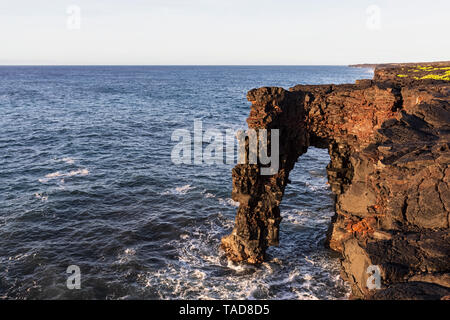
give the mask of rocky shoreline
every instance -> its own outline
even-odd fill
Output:
[[[352,285],[352,298],[373,299],[445,299],[450,296],[450,167],[450,62],[416,64],[377,65],[373,80],[359,80],[354,84],[332,85],[299,85],[287,90],[275,87],[267,87],[251,90],[246,97],[252,104],[247,122],[250,129],[280,129],[280,168],[277,174],[270,176],[260,175],[261,164],[239,164],[233,170],[233,200],[240,203],[233,232],[222,239],[222,247],[231,260],[250,263],[261,263],[269,246],[277,245],[281,218],[279,206],[286,186],[289,182],[289,173],[310,146],[328,149],[331,160],[327,168],[328,180],[335,197],[335,214],[327,236],[327,245],[342,255],[342,277]],[[382,287],[370,290],[367,286],[371,265],[379,269]]]

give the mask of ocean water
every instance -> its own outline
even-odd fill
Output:
[[[245,129],[249,108],[245,92],[259,86],[280,86],[288,88],[297,84],[351,83],[357,79],[373,77],[369,70],[336,66],[148,67],[100,67],[0,67],[0,298],[32,299],[342,299],[348,296],[349,288],[339,277],[339,256],[324,247],[325,234],[333,214],[333,198],[326,182],[327,151],[313,148],[301,157],[291,175],[292,184],[288,186],[281,208],[283,218],[280,235],[280,246],[270,248],[268,261],[257,267],[230,263],[219,249],[220,238],[231,231],[237,206],[230,198],[232,165],[174,165],[171,160],[171,151],[176,142],[170,141],[174,129],[187,129],[192,132],[194,119],[202,120],[204,129]],[[69,290],[66,285],[69,265],[78,265],[81,271],[81,290]]]

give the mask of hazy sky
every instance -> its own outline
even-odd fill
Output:
[[[351,63],[450,60],[450,18],[450,0],[372,0],[327,1],[275,0],[74,0],[0,0],[0,64],[221,64],[347,64]],[[81,9],[80,20],[74,10],[67,14],[67,9],[73,5]]]

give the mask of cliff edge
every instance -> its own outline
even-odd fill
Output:
[[[373,80],[359,80],[354,84],[332,85],[299,85],[287,90],[275,87],[267,87],[251,90],[246,97],[252,104],[247,122],[250,129],[280,129],[280,168],[274,176],[260,175],[261,164],[239,164],[232,170],[233,184],[232,198],[240,203],[233,232],[222,239],[222,247],[230,259],[249,263],[263,262],[268,246],[277,245],[281,217],[279,208],[290,172],[310,146],[328,149],[331,160],[327,168],[328,180],[335,197],[335,214],[327,236],[327,245],[342,255],[342,277],[351,284],[353,297],[367,299],[444,299],[450,295],[450,214],[450,62],[439,63],[388,65],[376,68]],[[368,283],[372,283],[373,271],[380,275],[381,284],[374,290]]]

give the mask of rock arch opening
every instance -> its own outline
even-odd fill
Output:
[[[259,263],[264,260],[266,251],[269,246],[277,246],[279,242],[279,227],[282,219],[280,213],[280,206],[287,184],[290,183],[289,175],[295,164],[303,154],[307,152],[308,147],[327,148],[329,152],[331,160],[327,166],[327,175],[332,191],[343,189],[342,182],[350,178],[349,162],[345,160],[349,151],[346,147],[340,144],[325,131],[316,128],[325,129],[320,119],[310,115],[318,113],[314,108],[314,101],[319,101],[320,95],[314,97],[311,93],[301,90],[287,91],[281,88],[261,88],[249,92],[248,99],[252,104],[250,116],[247,120],[250,129],[278,129],[280,133],[279,151],[280,165],[278,172],[271,176],[261,175],[260,166],[255,164],[239,164],[232,170],[233,186],[232,199],[240,203],[237,213],[235,227],[231,234],[222,239],[222,246],[231,260],[252,263]],[[318,86],[321,90],[319,94],[326,94],[329,89],[325,86]]]
[[[325,237],[330,225],[331,219],[334,215],[335,198],[328,183],[327,174],[327,169],[330,159],[327,149],[311,147],[309,147],[307,152],[301,156],[293,169],[289,175],[290,183],[286,186],[282,201],[280,205],[280,212],[282,219],[280,226],[280,245],[282,248],[285,241],[293,241],[297,242],[295,250],[302,254],[310,254],[315,250],[323,250]],[[271,250],[268,250],[269,255],[273,254]]]

